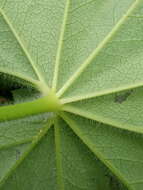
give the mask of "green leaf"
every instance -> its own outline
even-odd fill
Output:
[[[73,130],[82,140],[97,157],[117,176],[118,176],[120,180],[124,182],[129,189],[141,189],[143,183],[142,179],[143,171],[142,169],[143,165],[142,158],[143,160],[143,154],[142,150],[143,140],[142,136],[138,135],[134,135],[130,133],[125,133],[122,131],[116,129],[116,130],[112,129],[111,127],[106,125],[81,118],[74,115],[67,115],[69,116],[63,114],[63,117],[71,127]]]
[[[96,190],[143,190],[143,153],[142,149],[143,143],[143,76],[143,40],[142,36],[143,30],[143,0],[137,0],[83,0],[9,0],[0,0],[0,190]]]
[[[143,133],[143,125],[142,127],[143,119],[143,104],[142,100],[143,94],[143,88],[141,87],[139,88],[138,88],[126,91],[120,92],[114,94],[106,95],[99,97],[89,99],[68,104],[64,106],[64,110],[83,116],[87,118],[108,124],[112,125],[114,127],[125,129],[131,131],[142,133]]]
[[[97,47],[82,65],[64,86],[59,93],[60,95],[64,93],[63,97],[65,97],[64,102],[67,102],[84,99],[111,93],[127,89],[138,87],[143,85],[142,74],[143,66],[141,62],[143,57],[142,53],[142,49],[143,41],[141,35],[143,26],[142,17],[142,1],[141,0],[135,1],[124,15],[111,31]]]
[[[20,190],[31,189],[38,189],[42,190],[47,189],[47,187],[50,189],[56,190],[57,183],[56,180],[56,174],[57,172],[55,166],[56,164],[54,146],[54,136],[53,131],[54,130],[50,129],[47,134],[48,135],[44,136],[40,143],[34,148],[26,158],[20,165],[12,174],[9,178],[7,182],[1,189],[13,189],[17,190],[22,189]]]
[[[13,147],[1,150],[0,151],[1,154],[0,159],[0,164],[1,162],[0,166],[1,170],[0,174],[1,186],[2,184],[10,173],[14,170],[15,166],[17,165],[17,161],[24,155],[27,150],[29,146],[29,144],[21,144],[23,145],[13,146]]]

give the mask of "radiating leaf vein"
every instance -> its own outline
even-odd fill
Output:
[[[85,70],[90,63],[97,57],[100,52],[105,46],[112,38],[120,28],[124,22],[125,22],[128,17],[137,6],[139,2],[137,1],[135,1],[130,7],[128,10],[118,22],[112,30],[104,39],[98,46],[89,56],[84,62],[71,77],[63,86],[58,92],[57,94],[59,98],[60,97],[64,94],[64,93],[75,81],[83,72],[84,71],[85,73]]]

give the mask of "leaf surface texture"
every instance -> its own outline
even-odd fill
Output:
[[[0,189],[5,190],[99,190],[143,190],[143,154],[142,150],[143,138],[143,76],[143,0],[137,0],[83,0],[0,0],[0,81],[0,126]],[[45,112],[37,105],[37,115],[30,115],[26,117],[15,117],[1,120],[3,110],[12,104],[16,106],[24,103],[32,114],[33,107],[28,102],[34,102],[52,92],[62,105],[60,109]],[[5,90],[9,93],[9,97],[2,97]],[[50,95],[46,106],[52,105],[54,101],[50,103]]]

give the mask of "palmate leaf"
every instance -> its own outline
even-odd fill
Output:
[[[143,91],[143,40],[142,36],[143,28],[143,0],[137,0],[75,0],[0,0],[0,91],[0,185],[0,189],[5,190],[94,190],[143,190],[143,184],[143,116],[143,105],[142,101]],[[5,90],[11,96],[3,97]]]

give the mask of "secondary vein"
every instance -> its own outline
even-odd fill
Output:
[[[32,143],[28,148],[27,151],[25,151],[22,155],[15,163],[6,174],[0,181],[0,188],[3,185],[8,178],[8,177],[12,175],[13,171],[17,169],[17,168],[30,153],[39,142],[45,135],[51,127],[53,124],[53,120],[55,119],[51,118],[52,119],[48,120],[46,125],[41,130],[38,135],[34,137],[34,139]]]
[[[134,89],[135,88],[142,87],[143,85],[143,81],[139,81],[141,82],[138,82],[134,84],[121,86],[122,87],[117,87],[109,89],[103,90],[98,92],[86,94],[85,96],[75,96],[67,98],[65,98],[61,99],[61,103],[64,104],[70,103],[74,102],[88,99],[92,98],[96,98],[97,97],[106,95],[119,92],[126,90]]]
[[[77,126],[76,128],[76,123],[68,117],[65,113],[61,113],[61,116],[69,126],[82,141],[98,158],[100,161],[104,163],[106,167],[110,169],[113,174],[130,190],[132,190],[132,188],[130,184],[124,177],[120,171],[119,171],[113,166],[111,162],[106,159],[103,154],[99,151],[98,150],[96,147],[96,145],[91,142],[87,137],[83,136],[83,135],[80,129],[79,130]]]
[[[87,110],[87,112],[80,109],[76,108],[73,106],[69,105],[65,105],[64,107],[63,105],[63,110],[68,112],[71,113],[76,114],[83,117],[94,120],[95,121],[97,121],[105,124],[110,125],[115,128],[118,128],[129,131],[141,134],[143,134],[143,129],[140,125],[140,127],[138,127],[134,125],[129,125],[125,123],[119,123],[121,122],[108,118],[103,117],[105,116],[90,113],[89,114]]]
[[[15,141],[15,142],[3,145],[0,145],[0,150],[11,148],[15,146],[16,146],[29,143],[32,142],[33,138],[34,137],[31,137],[23,140]]]
[[[56,155],[57,171],[57,177],[58,185],[60,190],[64,190],[65,189],[64,186],[63,176],[62,163],[61,147],[60,131],[58,123],[58,117],[55,122],[54,128],[55,130],[55,141],[56,151]]]
[[[68,16],[68,13],[70,5],[70,0],[67,0],[67,2],[65,6],[65,9],[63,23],[61,28],[61,32],[59,40],[59,44],[57,52],[56,59],[54,74],[52,88],[53,86],[53,90],[57,90],[56,89],[58,78],[58,74],[60,61],[62,48],[63,44],[63,42],[65,31],[66,24]]]
[[[110,40],[113,36],[117,32],[121,25],[125,22],[127,18],[136,7],[138,5],[139,1],[136,0],[130,7],[128,10],[118,22],[112,30],[104,39],[98,46],[89,56],[79,68],[69,79],[62,88],[58,91],[57,95],[59,96],[57,97],[61,97],[64,93],[75,81],[83,72],[87,67],[91,62],[92,64],[93,59],[95,59],[98,55],[100,52]]]
[[[20,37],[13,26],[9,19],[5,13],[2,9],[1,7],[0,9],[0,13],[3,17],[4,20],[9,27],[14,36],[22,49],[27,58],[35,72],[38,78],[41,82],[45,84],[45,82],[41,74],[38,70],[37,67],[36,67],[34,62],[31,56],[24,45],[20,38]],[[48,86],[47,87],[49,90]]]
[[[31,83],[36,87],[39,89],[38,87],[39,83],[39,81],[34,79],[21,74],[22,73],[13,72],[7,69],[3,68],[0,67],[0,72],[6,74],[13,76],[26,81]]]

